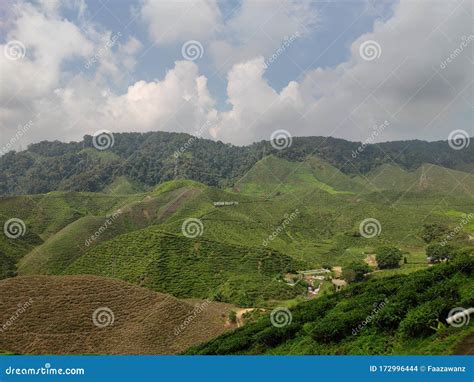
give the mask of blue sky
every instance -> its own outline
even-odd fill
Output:
[[[319,22],[312,28],[306,28],[308,34],[291,45],[285,54],[270,67],[265,76],[272,87],[279,91],[291,81],[303,76],[305,71],[314,68],[335,66],[347,60],[350,55],[350,45],[359,36],[371,30],[376,19],[386,19],[392,12],[393,1],[379,2],[379,6],[373,6],[370,2],[362,1],[343,1],[339,2],[323,1],[310,2],[311,7],[319,14]],[[86,20],[96,23],[111,31],[120,32],[126,36],[132,36],[147,44],[154,44],[153,39],[149,37],[147,27],[136,14],[136,10],[140,8],[141,1],[85,1],[87,5]],[[181,59],[181,44],[157,44],[143,54],[135,68],[133,74],[137,78],[149,81],[158,78],[162,78],[169,69],[173,68],[175,61]],[[225,74],[215,75],[216,68],[209,55],[204,55],[199,64],[201,72],[209,78],[209,87],[218,98],[219,106],[225,107],[226,89]],[[238,13],[242,4],[240,0],[222,1],[217,3],[224,20],[229,20]],[[77,21],[77,15],[72,12],[67,12],[70,18]],[[335,37],[339,37],[337,42],[333,44]]]
[[[225,1],[205,0],[170,1],[156,0],[127,1],[123,0],[44,0],[40,1],[8,1],[2,5],[0,72],[3,84],[0,95],[0,145],[22,146],[45,139],[74,140],[102,129],[118,132],[159,130],[188,132],[237,144],[246,144],[270,137],[273,131],[285,128],[292,136],[312,135],[332,136],[359,141],[382,141],[408,139],[445,140],[453,130],[462,130],[472,136],[474,39],[472,2],[463,0],[423,1],[399,0],[390,1],[232,0]],[[197,56],[183,55],[183,45],[197,49]],[[28,131],[20,137],[18,132],[30,121]]]

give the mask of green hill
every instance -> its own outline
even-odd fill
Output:
[[[427,270],[414,273],[407,276],[395,276],[383,279],[377,279],[355,284],[339,293],[325,296],[315,300],[297,305],[290,313],[285,313],[282,327],[273,326],[268,315],[256,322],[219,337],[206,344],[189,349],[188,354],[336,354],[431,354],[429,355],[457,353],[458,346],[466,337],[474,335],[474,326],[467,323],[463,326],[450,326],[445,321],[450,310],[456,307],[471,307],[474,303],[472,280],[474,269],[474,257],[462,257],[451,263],[439,265]]]
[[[370,182],[379,190],[394,190],[407,192],[410,191],[432,191],[447,194],[455,193],[473,197],[474,195],[474,175],[467,173],[442,167],[437,165],[425,164],[413,171],[407,171],[395,165],[387,164],[379,167],[370,172],[367,176]]]
[[[163,232],[153,226],[145,229],[120,236],[95,247],[79,258],[64,271],[68,274],[92,274],[119,278],[123,280],[182,298],[196,297],[201,298],[217,295],[219,301],[231,302],[243,306],[251,306],[269,299],[289,299],[304,292],[304,287],[298,286],[293,288],[282,282],[281,275],[289,271],[294,271],[301,266],[290,257],[270,250],[225,244],[200,238],[193,239]]]
[[[89,249],[83,243],[103,225],[109,215],[119,208],[122,212],[114,224],[92,242],[91,246],[154,224],[162,231],[179,233],[184,220],[190,217],[202,219],[207,239],[236,246],[267,247],[317,267],[324,264],[343,266],[355,260],[361,260],[376,247],[382,245],[395,245],[407,250],[422,251],[425,244],[419,235],[423,223],[438,223],[454,228],[459,224],[460,216],[474,210],[474,200],[460,193],[445,196],[440,204],[439,193],[430,190],[363,192],[357,195],[341,191],[329,192],[319,183],[290,181],[295,191],[266,198],[241,192],[228,192],[188,180],[176,180],[162,184],[154,190],[145,194],[119,195],[80,193],[34,196],[41,204],[50,206],[48,210],[52,217],[49,221],[40,217],[37,222],[31,210],[38,207],[31,203],[25,203],[26,209],[21,207],[21,203],[14,204],[34,232],[52,232],[62,225],[67,225],[51,236],[45,234],[46,242],[33,250],[30,245],[23,253],[32,252],[18,263],[20,274],[56,274],[61,272]],[[365,218],[374,218],[380,221],[382,229],[379,235],[369,240],[359,235],[359,225]],[[267,157],[265,166],[272,170],[295,164],[274,157]],[[269,189],[267,179],[257,175],[253,181],[245,183],[262,190]],[[230,205],[217,206],[213,203],[231,202]],[[11,242],[16,245],[22,243],[20,239]],[[350,182],[343,173],[340,179]],[[253,174],[263,167],[259,164]],[[104,215],[97,215],[94,211],[99,211]],[[312,166],[319,166],[316,160]],[[336,170],[336,177],[341,174]],[[278,235],[271,235],[278,230]],[[470,229],[468,224],[464,230]],[[107,210],[112,205],[114,209]],[[0,243],[7,241],[3,238]]]
[[[455,169],[471,169],[474,161],[474,149],[473,144],[462,150],[452,150],[446,141],[432,142],[414,141],[392,142],[366,145],[363,151],[354,157],[362,143],[327,137],[294,137],[290,147],[281,151],[274,149],[268,140],[241,147],[191,136],[184,133],[148,132],[144,133],[114,133],[114,145],[105,151],[98,151],[93,146],[91,136],[85,136],[81,142],[62,143],[45,141],[28,146],[27,150],[20,152],[10,152],[0,157],[0,195],[36,194],[59,190],[100,192],[105,189],[117,190],[117,182],[130,192],[130,186],[124,186],[120,179],[126,178],[135,186],[153,187],[160,183],[179,177],[195,180],[210,186],[229,187],[239,180],[259,161],[267,155],[277,156],[291,162],[304,163],[308,157],[316,156],[327,165],[333,166],[348,176],[366,174],[382,164],[395,164],[407,170],[413,171],[425,163],[435,163],[440,166]],[[344,186],[346,180],[338,181],[333,185],[327,182],[324,169],[318,172],[322,179],[316,176],[316,180],[326,184],[337,190],[347,190]],[[305,183],[308,174],[304,171],[297,178]],[[176,156],[184,146],[186,152]],[[319,183],[312,179],[311,183]]]
[[[114,200],[114,203],[108,204],[119,208],[111,210],[106,214],[99,216],[91,213],[72,222],[50,237],[41,245],[35,248],[19,261],[18,268],[20,274],[60,274],[66,267],[92,247],[103,241],[109,240],[121,234],[137,230],[167,218],[179,204],[193,196],[200,189],[187,187],[187,184],[178,184],[173,188],[169,187],[165,190],[161,189],[151,194],[137,194],[123,198],[119,197],[114,198],[104,194],[93,194],[96,198],[90,198],[91,194],[74,194],[82,201],[83,206],[94,205],[104,200]],[[94,209],[96,213],[105,212],[104,205],[100,208]],[[54,200],[58,204],[64,201],[60,198]]]
[[[270,155],[257,162],[243,177],[236,182],[233,188],[235,191],[250,195],[255,195],[271,197],[279,193],[286,193],[307,191],[313,189],[319,189],[327,192],[331,194],[344,193],[357,193],[369,190],[369,188],[351,180],[351,178],[343,173],[333,166],[318,158],[313,156],[308,157],[304,162],[293,162]]]
[[[139,193],[145,191],[145,187],[137,182],[134,181],[125,176],[121,176],[114,179],[112,183],[108,185],[104,188],[103,192],[106,193],[121,195],[126,195]]]

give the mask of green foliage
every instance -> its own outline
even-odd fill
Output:
[[[343,273],[342,275],[344,279],[348,282],[352,282],[356,281],[356,282],[365,280],[364,279],[364,275],[372,271],[371,270],[371,269],[366,263],[362,262],[353,262],[343,269]]]
[[[238,322],[237,321],[237,316],[235,311],[233,310],[232,309],[229,313],[228,319],[229,317],[229,322],[234,323]]]
[[[448,232],[448,228],[446,226],[434,223],[430,224],[426,224],[424,225],[420,236],[428,244],[434,241],[440,240],[442,236],[443,236]]]
[[[433,300],[428,301],[410,310],[404,319],[400,323],[400,333],[407,338],[420,337],[426,336],[433,333],[433,326],[435,326],[443,310],[446,309],[447,303],[441,298],[439,297]]]
[[[450,259],[454,256],[456,251],[454,247],[450,245],[446,244],[446,245],[434,243],[429,245],[428,245],[426,249],[426,255],[430,258],[432,262],[438,262]]]
[[[326,296],[307,302],[299,304],[291,310],[292,323],[282,328],[275,328],[271,323],[268,316],[234,331],[223,335],[208,343],[189,349],[187,354],[373,354],[450,354],[457,343],[474,331],[468,326],[454,328],[448,327],[440,331],[451,307],[472,304],[472,283],[474,267],[474,257],[464,256],[449,263],[442,264],[405,276],[397,276],[381,279],[371,279],[363,283],[354,283],[340,293]],[[429,346],[430,342],[437,346]],[[442,278],[443,284],[438,283]]]
[[[13,259],[9,256],[1,252],[0,253],[0,279],[3,279],[8,277],[12,277],[16,276],[16,267],[14,259]]]
[[[188,178],[208,185],[225,187],[234,183],[264,156],[270,154],[294,162],[304,162],[309,155],[315,155],[322,160],[307,160],[304,171],[315,172],[319,175],[310,181],[331,192],[335,190],[363,190],[367,185],[358,185],[345,175],[366,174],[382,164],[395,163],[404,169],[416,169],[425,163],[437,163],[443,167],[464,169],[473,164],[474,149],[471,145],[464,150],[453,152],[445,142],[431,142],[411,141],[409,145],[405,142],[391,142],[375,145],[367,145],[356,159],[352,156],[360,144],[335,138],[315,137],[294,138],[291,147],[282,151],[272,148],[269,142],[261,142],[242,147],[194,137],[184,133],[150,132],[146,133],[114,133],[114,146],[104,152],[93,149],[92,136],[85,136],[83,141],[67,143],[45,141],[30,145],[27,150],[19,153],[11,152],[0,157],[0,195],[45,193],[54,190],[87,191],[97,192],[109,186],[108,190],[126,192],[139,189],[141,185],[154,186],[164,181],[179,178]],[[414,178],[420,179],[420,173],[397,173],[394,178],[385,168],[381,177],[374,174],[370,179],[378,189],[394,189],[398,185],[404,190],[415,183]],[[435,181],[437,188],[441,187],[445,191],[451,191],[451,181],[443,169],[443,182]],[[133,185],[116,184],[116,178],[127,176]],[[425,171],[430,186],[433,171]],[[472,180],[464,179],[465,189],[473,189],[469,185]],[[186,148],[185,152],[175,157],[181,148]],[[398,177],[398,183],[387,185]]]
[[[399,267],[400,260],[402,259],[403,253],[400,249],[392,247],[382,247],[377,250],[376,259],[379,269],[386,269],[395,268]]]
[[[290,287],[280,279],[280,275],[287,272],[294,272],[300,265],[290,257],[268,249],[239,246],[226,244],[201,238],[191,239],[182,236],[163,232],[154,227],[123,235],[92,248],[70,265],[65,272],[69,274],[93,274],[119,278],[126,281],[148,287],[157,291],[170,293],[177,297],[191,297],[206,298],[217,294],[219,301],[232,302],[241,306],[250,306],[271,299],[290,299],[304,292],[304,287],[300,285]]]

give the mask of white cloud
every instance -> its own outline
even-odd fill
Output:
[[[316,19],[308,2],[291,2],[280,8],[271,9],[267,2],[245,2],[235,16],[224,23],[213,9],[215,3],[207,2],[206,21],[221,28],[218,37],[207,36],[217,63],[229,57],[230,66],[227,76],[227,111],[219,111],[209,90],[206,77],[201,74],[196,62],[178,61],[162,79],[151,81],[135,81],[124,91],[110,90],[108,83],[116,84],[124,80],[123,73],[134,68],[137,54],[142,48],[141,42],[132,36],[121,36],[113,46],[101,51],[105,40],[110,40],[113,33],[90,23],[81,28],[61,16],[56,5],[45,9],[21,2],[12,12],[15,18],[0,27],[7,30],[6,38],[24,41],[28,55],[21,60],[11,61],[0,55],[1,74],[0,145],[4,144],[14,135],[18,125],[25,125],[30,118],[35,122],[21,144],[47,139],[79,139],[100,129],[116,131],[142,131],[157,130],[195,132],[208,120],[211,124],[211,132],[215,138],[239,144],[244,144],[270,137],[272,130],[287,129],[295,136],[330,135],[355,140],[364,140],[371,135],[373,126],[389,119],[390,125],[376,139],[383,140],[418,138],[445,139],[451,130],[462,127],[472,133],[472,58],[474,39],[445,66],[440,65],[463,43],[462,36],[471,36],[472,11],[467,0],[463,3],[446,1],[430,4],[403,0],[395,6],[391,19],[376,21],[371,32],[361,36],[352,43],[348,61],[331,68],[316,68],[306,73],[298,82],[292,81],[280,91],[273,89],[265,78],[264,58],[275,50],[268,41],[278,40],[312,25]],[[366,40],[376,40],[381,48],[381,57],[367,62],[359,55],[359,47]],[[190,34],[194,27],[189,19],[186,28],[176,32],[167,42],[200,37]],[[70,68],[82,67],[86,61],[100,50],[100,57],[92,68],[82,74]],[[272,10],[274,14],[263,27],[266,33],[253,37],[263,13],[270,15]],[[143,7],[163,7],[166,2],[146,2]],[[231,55],[238,48],[237,58]],[[229,52],[218,57],[225,49]]]
[[[29,141],[50,140],[79,140],[85,134],[92,134],[99,129],[106,129],[116,132],[161,130],[172,131],[195,132],[209,120],[210,124],[215,123],[214,99],[210,96],[207,86],[207,79],[200,75],[196,64],[188,61],[178,61],[161,81],[138,81],[129,87],[125,94],[116,94],[105,88],[95,85],[93,81],[82,76],[77,76],[63,88],[57,88],[50,97],[37,100],[33,106],[35,110],[48,110],[38,119],[34,119],[34,114],[23,115],[23,119],[32,117],[35,128],[29,129],[27,137]]]
[[[214,34],[214,28],[220,24],[221,20],[221,14],[216,0],[199,0],[175,1],[145,0],[142,5],[140,12],[141,17],[148,25],[150,37],[155,41],[159,43],[166,43],[181,42],[189,40],[206,40]]]
[[[450,131],[455,128],[452,122],[460,120],[455,114],[473,113],[469,102],[469,85],[473,80],[472,54],[474,50],[474,39],[463,52],[444,69],[440,69],[440,63],[463,42],[462,37],[472,35],[472,20],[464,7],[456,2],[437,2],[428,7],[425,3],[402,1],[395,7],[393,17],[385,22],[377,21],[372,32],[361,36],[351,45],[351,59],[334,68],[317,68],[307,73],[300,84],[292,83],[278,95],[263,78],[263,70],[255,60],[233,66],[228,79],[228,95],[232,110],[222,114],[218,137],[240,143],[269,138],[270,132],[283,126],[294,135],[331,135],[353,140],[365,140],[371,133],[374,125],[379,125],[388,119],[392,124],[377,139],[385,140],[419,138],[424,139],[446,139]],[[368,40],[376,40],[382,48],[380,58],[367,62],[359,54],[360,44]],[[292,94],[291,103],[281,101],[286,92]],[[472,132],[472,125],[466,128]]]
[[[291,121],[298,117],[303,107],[298,83],[292,82],[278,94],[263,78],[264,70],[264,61],[262,57],[256,59],[235,65],[228,75],[228,102],[233,106],[230,111],[221,113],[216,132],[218,138],[240,144],[248,143],[259,139],[268,138],[273,130],[281,128],[286,128]]]
[[[296,35],[305,36],[317,24],[318,14],[311,0],[289,0],[266,1],[244,0],[240,8],[232,18],[227,21],[220,36],[210,43],[210,52],[217,67],[223,71],[229,70],[233,64],[260,56],[269,57],[281,45],[285,38]]]
[[[207,87],[207,79],[199,74],[197,64],[187,61],[177,61],[173,69],[168,72],[163,80],[150,82],[140,81],[129,87],[127,93],[116,97],[109,97],[100,116],[106,125],[113,121],[114,130],[128,131],[132,124],[137,131],[157,130],[193,132],[205,122],[214,105],[214,101],[209,94]]]
[[[0,96],[0,101],[7,101],[14,93],[19,100],[27,100],[42,96],[51,91],[59,81],[61,66],[66,60],[76,57],[84,57],[92,51],[94,45],[81,34],[80,30],[76,25],[65,19],[61,19],[52,11],[56,8],[48,8],[47,13],[43,13],[32,5],[20,3],[14,11],[16,17],[14,27],[7,32],[6,43],[13,40],[19,40],[26,48],[26,57],[20,60],[11,60],[4,54],[0,55],[0,62],[2,81]],[[3,53],[5,44],[1,44],[0,48]]]

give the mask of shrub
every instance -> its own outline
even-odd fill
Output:
[[[377,250],[376,259],[379,269],[384,269],[395,268],[399,267],[399,263],[402,258],[403,254],[398,248],[392,247],[382,247]]]
[[[372,270],[371,269],[366,263],[362,262],[352,262],[348,267],[344,268],[343,273],[343,277],[347,282],[362,281],[364,280],[364,276],[365,274],[370,272]]]
[[[426,251],[426,255],[431,258],[432,263],[433,262],[439,262],[450,259],[455,255],[455,249],[450,245],[443,245],[435,243],[427,246]]]
[[[401,333],[404,337],[420,337],[429,335],[436,331],[432,328],[436,325],[441,312],[445,309],[445,300],[441,297],[425,303],[409,311],[407,315],[403,321],[401,321],[399,329]]]
[[[446,226],[441,225],[433,223],[434,224],[426,224],[424,225],[420,236],[427,244],[431,243],[431,242],[439,239],[444,235],[447,233],[448,229]]]

